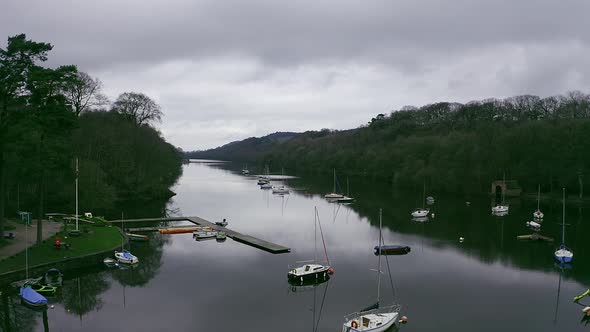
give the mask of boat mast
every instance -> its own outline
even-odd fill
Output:
[[[565,244],[565,188],[563,188],[563,209],[562,226],[562,246],[566,245]]]
[[[423,205],[422,209],[425,209],[425,182],[424,180],[423,187],[423,199],[422,201]]]
[[[502,191],[502,205],[505,205],[505,192],[507,189],[505,179],[505,173],[503,173],[503,183],[504,187]]]
[[[377,300],[377,305],[379,305],[380,299],[380,292],[381,272],[381,255],[382,235],[382,209],[380,209],[379,212],[379,226],[380,224],[379,231],[379,241],[378,245],[379,250],[378,261],[378,269],[377,271],[378,275],[378,279]]]
[[[539,202],[541,199],[541,185],[539,185],[539,188],[537,190],[537,211],[539,211]]]
[[[336,180],[335,167],[333,170],[333,193],[336,193]]]
[[[317,207],[314,207],[314,263],[318,262],[317,261]]]

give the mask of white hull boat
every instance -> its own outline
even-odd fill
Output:
[[[536,210],[533,214],[534,219],[539,220],[543,219],[544,218],[544,214],[539,210]]]
[[[378,275],[377,288],[377,302],[369,307],[357,312],[345,316],[342,332],[350,332],[363,331],[380,332],[388,330],[393,325],[397,322],[401,309],[401,305],[397,304],[393,304],[388,306],[380,306],[380,300],[381,268],[381,255],[378,255],[378,267],[377,271]],[[378,246],[380,248],[383,244],[381,229],[382,231],[382,214],[380,209],[380,226]]]
[[[289,190],[285,187],[283,186],[279,186],[281,187],[276,187],[272,188],[272,193],[275,194],[289,194]]]
[[[495,214],[500,214],[509,212],[509,206],[500,204],[497,205],[491,208],[492,213]]]
[[[352,314],[346,317],[343,326],[342,332],[350,332],[363,331],[380,332],[388,330],[393,325],[397,322],[401,305],[394,305],[389,307],[385,307],[360,313]]]
[[[116,251],[115,252],[115,257],[119,263],[130,264],[137,264],[139,261],[137,257],[133,255],[128,251],[125,250],[120,252]]]
[[[544,218],[544,214],[541,212],[540,207],[540,186],[539,184],[538,189],[537,204],[537,208],[533,214],[533,218],[537,220],[541,220]]]
[[[417,218],[427,217],[429,212],[429,209],[415,209],[411,214],[412,217]]]
[[[216,238],[217,234],[217,232],[215,231],[196,231],[194,232],[193,233],[193,237],[197,240],[211,239]]]
[[[259,186],[261,187],[259,188],[264,189],[272,189],[272,184],[269,182],[266,183]]]

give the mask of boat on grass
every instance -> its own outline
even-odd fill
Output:
[[[124,251],[115,251],[115,257],[119,263],[128,264],[136,264],[139,262],[138,258],[126,250],[122,250]]]

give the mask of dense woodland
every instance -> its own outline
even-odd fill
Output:
[[[168,189],[181,174],[181,157],[176,148],[165,141],[153,125],[161,120],[162,112],[159,105],[142,93],[130,92],[123,93],[111,104],[101,92],[102,82],[70,65],[53,68],[43,67],[53,46],[49,43],[30,41],[22,34],[8,38],[6,49],[0,48],[0,238],[3,238],[5,216],[15,217],[17,211],[31,211],[37,220],[47,212],[74,213],[75,200],[76,159],[78,163],[80,210],[101,213],[113,207],[115,203],[124,200],[153,199],[173,195]],[[40,231],[36,237],[40,241]]]
[[[539,183],[546,192],[562,186],[581,192],[590,164],[590,143],[585,137],[590,131],[590,95],[571,91],[567,95],[544,98],[528,95],[513,97],[501,100],[495,99],[472,102],[465,104],[443,102],[419,107],[405,107],[388,115],[380,114],[363,127],[355,130],[308,132],[287,142],[267,155],[265,163],[281,164],[300,170],[327,170],[335,168],[343,172],[385,179],[403,187],[426,182],[430,189],[439,191],[475,193],[488,193],[491,180],[501,179],[505,172],[507,178],[518,180],[525,190],[534,191]]]
[[[544,192],[553,191],[562,186],[568,187],[570,193],[582,194],[590,164],[590,143],[585,137],[590,131],[590,95],[575,91],[563,95],[544,98],[528,95],[470,102],[466,104],[442,102],[419,107],[406,106],[389,114],[380,114],[360,128],[342,131],[325,130],[305,132],[282,142],[275,141],[269,144],[267,137],[246,140],[197,154],[202,158],[213,157],[218,159],[241,160],[244,151],[259,147],[257,155],[258,166],[269,165],[274,170],[285,168],[298,172],[330,173],[334,167],[341,174],[363,176],[390,182],[397,187],[414,187],[425,182],[430,190],[460,193],[488,193],[491,181],[502,178],[504,173],[508,179],[516,179],[526,191],[535,191],[540,183]]]

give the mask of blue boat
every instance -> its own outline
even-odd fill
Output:
[[[562,264],[570,263],[573,259],[573,251],[565,246],[565,188],[563,188],[563,207],[562,230],[562,242],[560,247],[555,251],[554,256],[557,261]]]
[[[30,306],[34,308],[42,308],[47,306],[47,299],[36,291],[32,289],[30,285],[24,285],[20,290],[20,296],[23,304]]]

